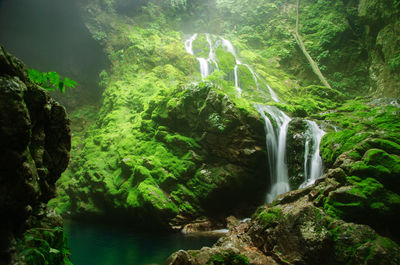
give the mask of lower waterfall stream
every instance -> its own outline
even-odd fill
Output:
[[[286,148],[288,129],[291,118],[276,107],[267,105],[255,104],[256,109],[264,119],[265,123],[266,144],[268,156],[269,174],[269,188],[267,189],[266,202],[270,203],[279,195],[288,192],[291,188],[289,183],[288,168],[286,156]],[[216,47],[220,46],[226,51],[232,54],[235,59],[235,66],[233,67],[234,85],[239,97],[241,97],[243,90],[240,85],[239,65],[245,66],[251,74],[257,89],[260,89],[259,77],[256,72],[247,64],[242,63],[232,43],[228,40],[221,37],[212,35],[205,33],[206,38],[209,46],[208,58],[198,57],[200,74],[203,80],[212,73],[213,68],[218,69],[218,59],[215,53]],[[304,149],[304,181],[298,188],[303,188],[314,183],[323,173],[323,164],[319,152],[319,145],[322,137],[325,133],[314,121],[304,120],[307,129],[305,133],[306,139]],[[196,53],[193,48],[193,42],[200,36],[197,32],[185,41],[185,47],[187,52],[196,57]],[[279,98],[271,87],[267,84],[264,85],[271,100],[276,102],[280,102]]]

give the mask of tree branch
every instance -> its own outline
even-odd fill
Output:
[[[296,41],[303,53],[307,59],[313,71],[318,77],[324,86],[331,88],[331,87],[323,75],[318,66],[316,62],[315,62],[307,51],[303,42],[298,32],[299,26],[299,12],[300,0],[297,0],[296,11],[297,11],[296,20],[296,27],[294,36]]]

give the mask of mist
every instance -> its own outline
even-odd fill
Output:
[[[101,46],[94,40],[82,21],[76,1],[59,0],[55,1],[49,0],[0,0],[0,44],[13,54],[25,62],[29,67],[42,71],[57,71],[60,75],[70,77],[78,82],[78,86],[73,94],[80,97],[79,101],[70,98],[69,102],[62,102],[69,107],[73,107],[86,101],[97,101],[100,97],[102,92],[98,85],[98,75],[101,70],[107,67],[107,59],[102,50]],[[62,101],[63,96],[57,98]]]

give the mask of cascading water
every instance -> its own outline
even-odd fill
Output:
[[[206,39],[209,45],[209,53],[208,58],[196,57],[196,58],[199,62],[200,66],[200,70],[201,76],[203,79],[205,78],[211,73],[210,68],[210,63],[213,63],[218,70],[218,65],[215,58],[215,53],[213,48],[213,44],[211,38],[209,34],[204,34],[206,35]],[[194,54],[193,45],[193,41],[195,41],[198,36],[197,32],[196,34],[192,35],[190,38],[185,41],[185,45],[186,51],[192,55],[196,55]]]
[[[199,61],[200,65],[200,72],[203,79],[209,75],[209,71],[208,62],[205,58],[202,58],[198,57],[197,60]]]
[[[280,194],[290,191],[288,176],[288,172],[286,160],[286,137],[289,123],[291,119],[284,113],[275,107],[271,106],[255,105],[256,110],[261,114],[265,121],[266,141],[268,156],[270,180],[271,180],[270,189],[267,195],[266,201],[271,202]],[[270,119],[272,119],[277,125],[275,129]]]
[[[193,46],[193,42],[197,37],[198,34],[196,33],[187,40],[185,42],[185,48],[188,53],[192,55],[194,55]]]
[[[270,182],[270,187],[266,199],[267,203],[271,202],[280,194],[290,191],[287,163],[286,160],[286,147],[288,126],[291,119],[283,112],[274,106],[255,105],[256,110],[261,114],[265,121],[266,142],[268,155]],[[251,74],[258,91],[259,89],[259,78],[256,72],[248,65],[241,62],[231,42],[221,37],[217,37],[209,34],[205,34],[209,49],[208,58],[196,57],[200,64],[200,72],[203,79],[212,73],[213,69],[219,69],[215,52],[219,44],[226,51],[231,53],[235,57],[234,76],[235,87],[239,95],[243,94],[240,85],[239,70],[239,66],[247,67]],[[315,180],[321,176],[323,168],[322,165],[322,160],[319,154],[319,146],[321,139],[325,132],[321,130],[315,122],[310,121],[306,121],[308,130],[306,131],[307,137],[305,145],[305,156],[304,161],[305,175],[305,179],[300,187],[304,187],[312,184]],[[193,48],[193,43],[199,35],[195,34],[185,41],[186,51],[192,55],[195,55]],[[266,84],[271,99],[276,102],[280,102],[276,94],[270,86]]]
[[[230,41],[221,37],[216,36],[206,33],[205,35],[207,42],[209,46],[209,51],[208,58],[196,57],[199,62],[200,66],[200,71],[202,79],[206,78],[207,76],[211,74],[213,70],[213,65],[218,70],[218,64],[215,52],[216,48],[220,45],[224,50],[229,52],[233,55],[235,59],[234,74],[234,79],[235,87],[239,95],[243,94],[240,86],[239,71],[239,66],[241,65],[247,68],[251,74],[255,84],[258,91],[259,89],[259,77],[251,67],[247,64],[243,64],[238,57],[233,45]],[[197,32],[185,41],[185,45],[186,51],[192,55],[195,55],[193,48],[193,42],[197,39],[198,35]],[[279,103],[279,101],[275,93],[270,86],[267,86],[271,99]]]
[[[266,85],[269,91],[271,98],[276,102],[280,102],[277,96],[270,86],[268,84]]]
[[[314,183],[316,179],[318,179],[322,175],[323,171],[323,165],[319,150],[320,143],[322,138],[325,133],[322,129],[319,128],[317,124],[313,121],[305,120],[307,124],[306,139],[305,147],[304,164],[304,182],[299,186],[302,188],[310,185]],[[311,144],[311,150],[309,149]]]

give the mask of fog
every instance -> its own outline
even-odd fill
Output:
[[[75,79],[79,84],[77,90],[71,93],[79,96],[83,100],[96,101],[102,93],[97,85],[98,73],[107,66],[107,61],[100,46],[91,36],[80,16],[76,0],[0,0],[0,45],[4,46],[8,51],[22,60],[30,67],[42,71],[57,71],[62,75]],[[69,106],[81,104],[81,100],[68,99]]]

